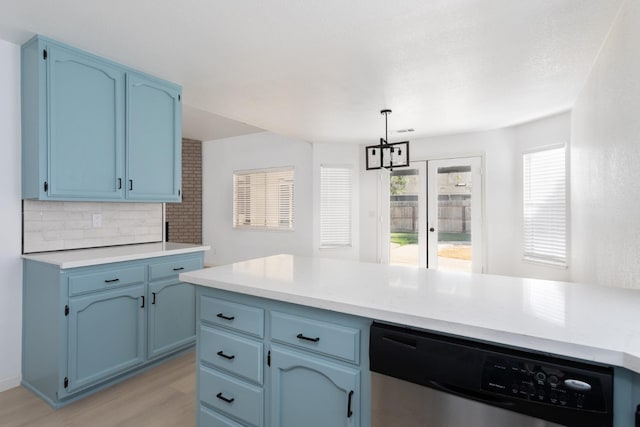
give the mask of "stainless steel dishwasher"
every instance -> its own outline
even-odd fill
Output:
[[[407,426],[436,427],[545,427],[552,426],[609,427],[613,425],[613,369],[610,367],[440,334],[373,322],[370,337],[370,364],[372,373],[372,427],[403,427]],[[403,385],[397,379],[412,383]]]

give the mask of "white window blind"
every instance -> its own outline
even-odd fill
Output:
[[[293,198],[294,180],[294,168],[290,167],[259,170],[235,171],[233,177],[233,228],[288,230],[293,230],[294,214],[294,202]]]
[[[352,217],[351,213],[352,199],[351,191],[352,183],[352,170],[350,167],[338,166],[326,166],[322,165],[320,172],[320,248],[351,246],[352,232]]]
[[[566,247],[567,235],[566,165],[565,146],[561,147],[523,154],[524,234],[524,255],[526,259],[565,265],[567,261]]]

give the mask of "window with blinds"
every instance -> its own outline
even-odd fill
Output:
[[[524,202],[523,207],[524,219],[524,257],[531,260],[562,265],[567,265],[567,187],[565,146],[527,153],[523,154],[523,190]]]
[[[271,230],[293,230],[294,216],[294,167],[289,167],[259,170],[235,171],[233,177],[233,228],[241,228]]]
[[[344,247],[351,246],[352,240],[352,196],[351,192],[352,184],[352,168],[344,166],[328,166],[322,165],[320,172],[320,248]]]

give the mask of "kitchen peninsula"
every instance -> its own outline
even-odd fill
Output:
[[[345,397],[344,412],[331,410],[332,401],[324,401],[316,417],[329,417],[333,411],[347,418],[347,426],[369,426],[369,325],[374,321],[448,334],[475,340],[613,366],[615,370],[614,397],[615,426],[631,426],[640,391],[640,323],[636,321],[640,308],[640,293],[632,290],[490,275],[473,275],[288,255],[278,255],[180,274],[180,280],[198,285],[196,293],[198,320],[199,425],[232,425],[237,420],[258,426],[278,424],[282,417],[296,417],[306,410],[303,402],[290,403],[297,397],[286,392],[287,385],[322,377],[331,379],[331,386],[341,390]],[[236,365],[224,364],[227,358],[250,353],[240,348],[252,349],[254,356],[245,361],[252,371]],[[222,354],[209,360],[207,350],[215,343],[225,342]],[[233,396],[222,391],[209,396],[208,385],[227,384],[226,390],[237,390]],[[241,402],[246,394],[252,402],[240,412],[234,412],[230,400]],[[315,382],[308,392],[321,397]],[[307,368],[308,372],[294,374],[294,366]],[[343,402],[336,400],[335,405],[341,408]]]

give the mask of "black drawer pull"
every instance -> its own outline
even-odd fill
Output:
[[[349,418],[353,415],[352,408],[352,399],[354,392],[353,390],[349,392],[348,396],[348,400],[347,417]]]
[[[229,355],[225,354],[222,350],[217,352],[217,355],[224,358],[228,360],[233,360],[235,357],[235,355]]]
[[[184,270],[184,267],[181,267],[177,268],[173,268],[173,271],[177,271]]]
[[[144,308],[145,306],[145,296],[141,296],[142,300],[142,306],[141,304],[140,308]]]
[[[230,399],[223,396],[222,392],[220,392],[215,396],[219,399],[225,401],[225,402],[230,404],[231,403],[236,399],[234,398],[230,398]]]
[[[297,336],[298,339],[306,340],[308,341],[315,342],[315,343],[319,342],[320,338],[320,337],[311,338],[309,337],[304,336],[302,333],[299,333]]]
[[[156,303],[156,293],[154,292],[152,292],[152,305],[155,305]]]
[[[116,279],[104,280],[105,283],[111,283],[118,282],[119,280],[119,278],[114,278]]]
[[[236,318],[233,316],[226,316],[222,313],[218,313],[217,316],[219,318],[226,320],[233,320]]]

